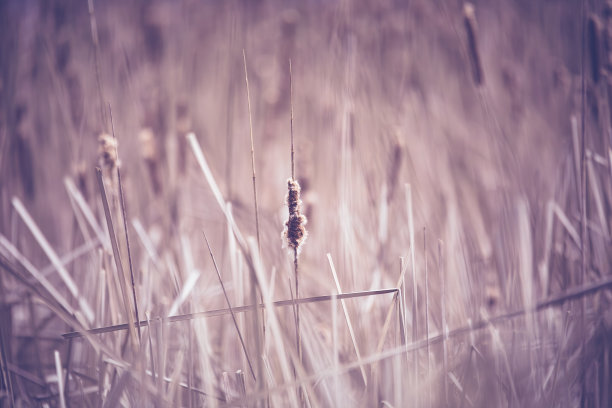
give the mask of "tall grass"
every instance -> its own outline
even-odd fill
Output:
[[[612,21],[609,8],[569,2],[372,2],[183,2],[54,1],[48,4],[11,0],[0,3],[0,396],[1,406],[109,407],[114,406],[216,406],[545,407],[611,407],[611,292],[612,168],[610,90]]]

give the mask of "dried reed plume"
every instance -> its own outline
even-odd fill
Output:
[[[288,184],[287,204],[289,212],[289,216],[283,232],[283,236],[287,241],[288,248],[295,250],[299,253],[307,237],[307,232],[305,227],[307,220],[305,216],[301,212],[302,206],[302,202],[300,198],[300,186],[297,180],[289,178],[287,182]]]
[[[99,154],[100,165],[104,168],[111,172],[119,166],[119,162],[117,154],[117,140],[110,135],[106,133],[102,133],[98,138],[99,146],[98,154]]]
[[[484,78],[480,55],[478,49],[477,39],[476,35],[477,31],[477,26],[474,6],[470,3],[465,3],[463,8],[464,22],[468,44],[468,51],[472,69],[473,80],[476,86],[480,85],[484,82]]]

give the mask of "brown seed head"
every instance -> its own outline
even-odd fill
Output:
[[[285,228],[283,232],[283,237],[286,238],[288,247],[300,251],[300,249],[307,237],[307,232],[305,226],[307,219],[301,212],[302,203],[300,197],[300,186],[296,179],[288,179],[288,185],[287,204],[289,212],[289,218],[285,224]]]
[[[117,142],[115,138],[108,134],[103,133],[98,137],[99,144],[99,148],[98,152],[100,161],[102,166],[111,170],[116,168],[119,164],[117,153]]]

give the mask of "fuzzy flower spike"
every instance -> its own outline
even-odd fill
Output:
[[[289,218],[285,224],[285,228],[283,232],[283,238],[286,240],[288,248],[294,249],[299,253],[303,244],[307,237],[307,232],[305,227],[307,220],[305,216],[301,212],[302,202],[300,198],[300,186],[297,180],[289,178],[288,181],[288,186],[287,203],[289,214]]]

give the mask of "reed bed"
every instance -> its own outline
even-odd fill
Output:
[[[612,407],[612,273],[612,161],[611,128],[612,15],[609,3],[445,1],[379,2],[353,1],[289,3],[272,0],[257,2],[137,2],[66,0],[0,3],[0,405],[20,407],[332,407]]]

